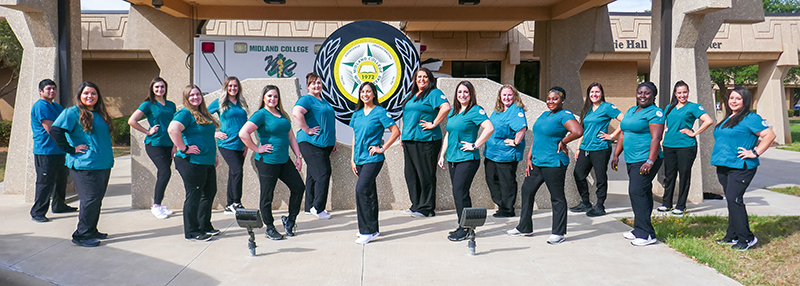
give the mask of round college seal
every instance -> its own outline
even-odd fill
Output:
[[[324,86],[322,95],[332,106],[336,112],[336,118],[347,125],[358,100],[358,87],[364,82],[372,82],[377,88],[379,102],[396,121],[401,115],[402,101],[411,90],[413,82],[413,73],[419,66],[419,56],[412,42],[401,32],[392,26],[378,21],[366,20],[353,22],[341,27],[329,36],[322,45],[316,57],[314,71],[321,76]]]

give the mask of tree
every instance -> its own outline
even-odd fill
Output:
[[[18,78],[22,59],[23,49],[16,36],[7,21],[0,21],[0,68],[11,70],[12,74],[4,85],[0,89],[0,98],[15,92],[16,86],[12,88],[8,88],[14,83],[16,83]]]
[[[764,13],[796,13],[800,12],[800,1],[796,0],[763,0]]]

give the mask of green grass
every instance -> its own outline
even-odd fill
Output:
[[[780,188],[775,188],[769,189],[772,191],[796,196],[800,196],[800,187],[794,186],[790,187]]]
[[[790,120],[790,128],[792,143],[790,144],[778,147],[778,149],[794,151],[800,152],[800,120]]]
[[[0,182],[3,182],[5,173],[7,157],[7,151],[0,151]]]
[[[130,146],[114,146],[113,149],[113,155],[115,158],[118,157],[130,154]]]
[[[746,252],[733,251],[729,246],[715,244],[715,240],[720,239],[724,236],[728,224],[726,217],[708,216],[691,216],[687,215],[682,217],[668,216],[660,216],[651,218],[660,241],[681,252],[696,261],[714,268],[721,273],[733,278],[746,285],[800,285],[800,221],[800,217],[792,216],[774,216],[770,217],[756,216],[750,216],[750,227],[759,240],[758,244]],[[622,219],[623,223],[633,224],[631,219]]]

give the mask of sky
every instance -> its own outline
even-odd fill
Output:
[[[651,9],[651,0],[617,0],[608,5],[610,12],[641,12]],[[81,0],[82,10],[129,10],[129,3],[122,0]]]

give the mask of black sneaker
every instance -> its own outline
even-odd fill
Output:
[[[590,210],[586,212],[586,215],[590,217],[594,217],[606,215],[606,213],[603,207],[595,207]]]
[[[741,251],[745,251],[747,250],[758,242],[758,241],[757,237],[754,237],[752,241],[747,242],[742,240],[736,241],[738,242],[731,247],[731,248],[735,250]]]
[[[468,238],[468,233],[469,233],[466,229],[462,228],[459,228],[459,229],[452,233],[448,236],[448,240],[455,242],[464,240]]]
[[[296,226],[295,221],[290,221],[288,217],[286,216],[282,216],[281,219],[284,228],[286,233],[286,235],[291,237],[295,236],[295,232]]]
[[[580,213],[586,212],[592,209],[592,205],[589,203],[585,203],[583,202],[578,205],[569,209],[571,212]]]
[[[32,217],[32,220],[40,223],[49,222],[50,220],[50,219],[44,216],[34,216],[36,217]]]
[[[97,238],[79,239],[73,238],[72,241],[74,244],[85,247],[94,247],[99,246],[101,242]]]
[[[214,229],[206,231],[206,234],[211,236],[215,236],[221,234],[221,231],[217,229]]]
[[[95,233],[90,235],[90,237],[98,239],[106,239],[108,238],[108,234],[107,233],[97,232]]]
[[[491,216],[495,217],[500,218],[514,217],[516,215],[513,213],[508,213],[497,211]]]
[[[68,213],[77,212],[78,210],[78,208],[67,205],[65,205],[55,208],[53,208],[52,211],[54,213]]]
[[[202,234],[200,235],[188,238],[185,238],[189,241],[208,241],[212,239],[212,236],[207,234]]]
[[[715,241],[717,244],[724,245],[733,245],[738,243],[738,239],[724,238],[723,239],[719,239]]]
[[[274,226],[268,225],[265,233],[266,237],[272,240],[280,240],[284,239],[284,236],[277,231]]]

